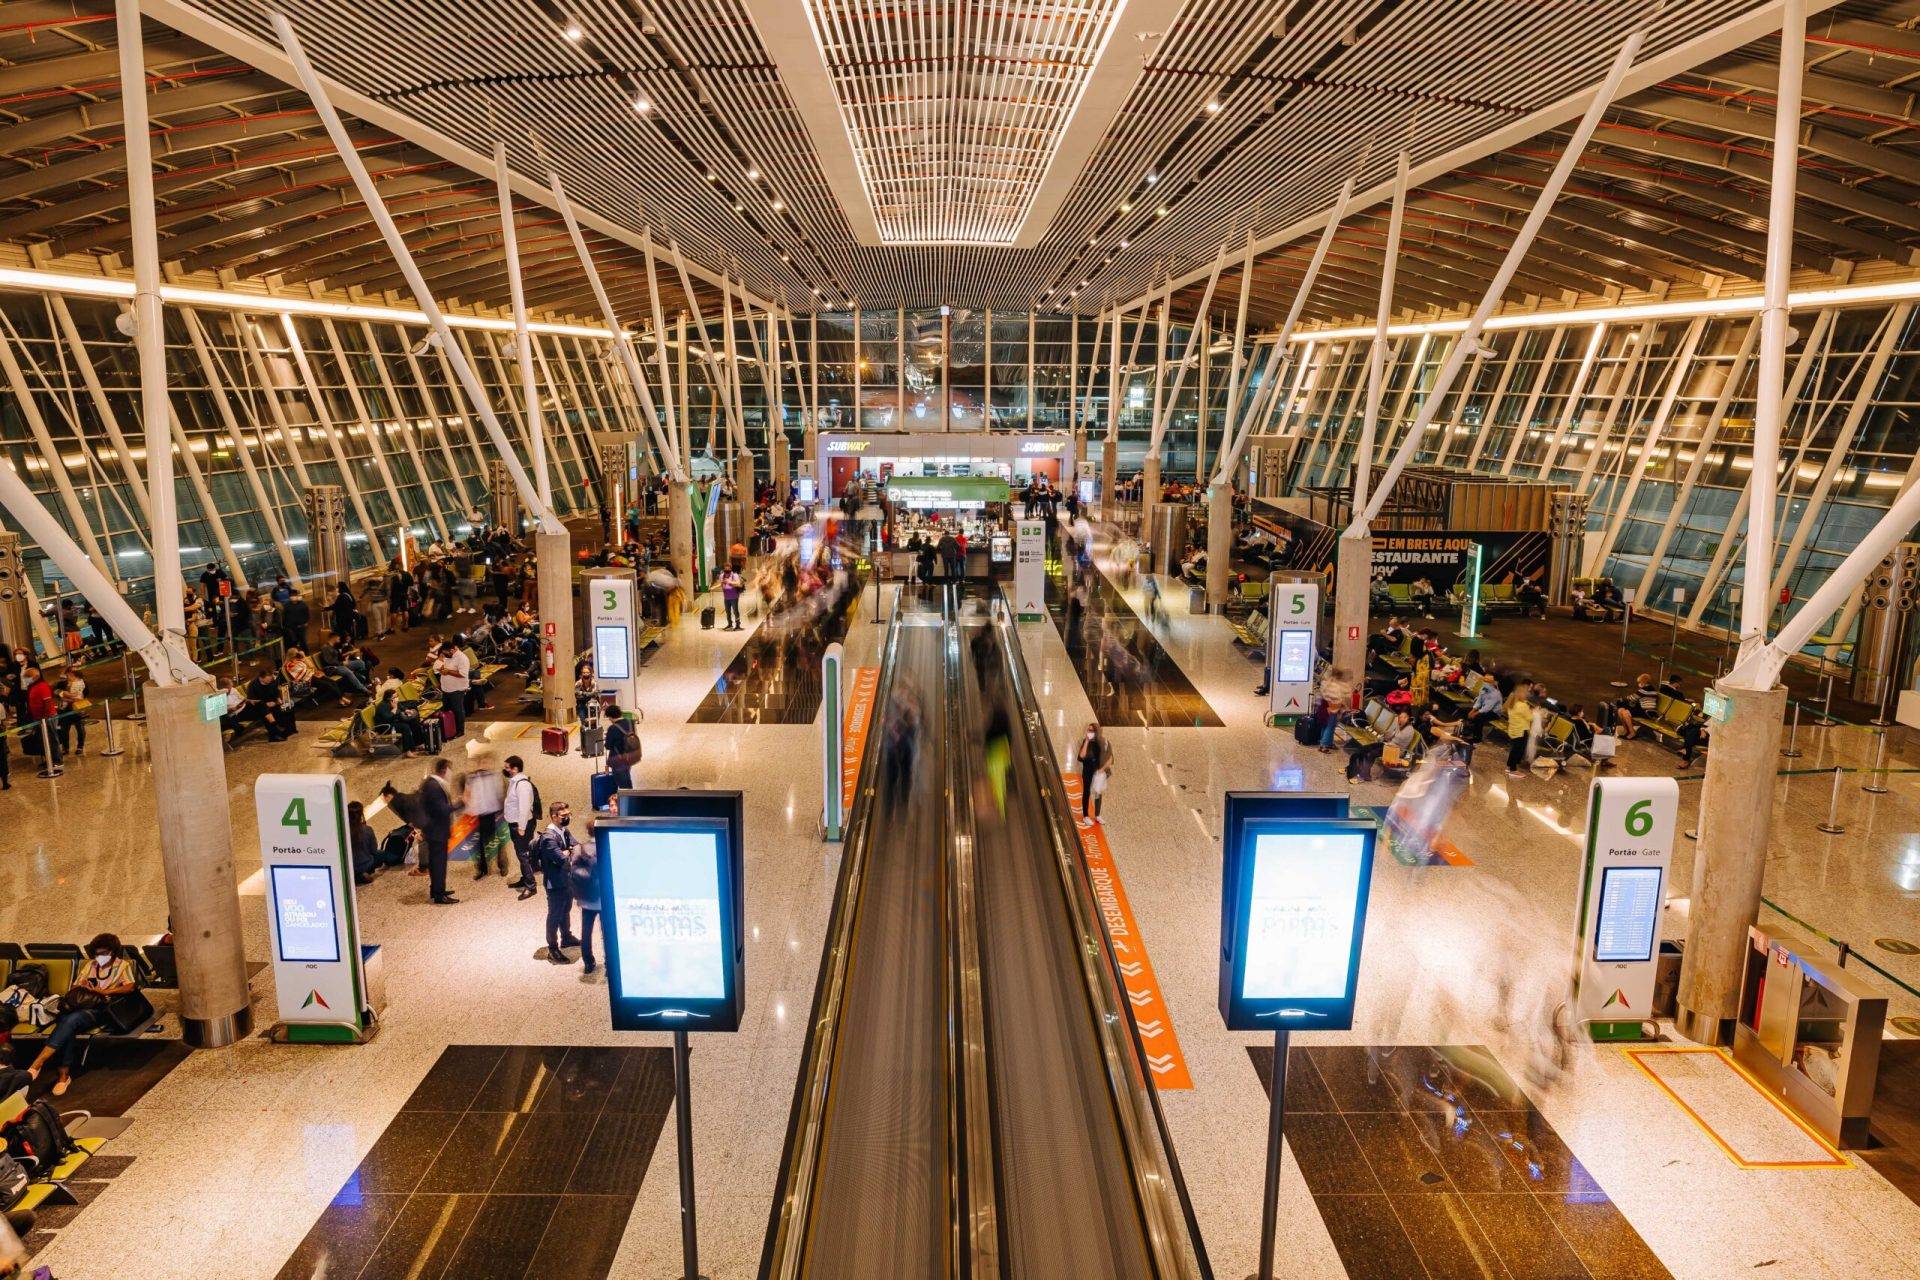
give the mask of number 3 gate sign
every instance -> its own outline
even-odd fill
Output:
[[[1595,1040],[1640,1040],[1653,1019],[1653,998],[1659,959],[1661,920],[1677,815],[1678,786],[1674,778],[1596,778],[1590,786],[1587,835],[1579,922],[1579,955],[1575,972],[1577,1018]]]
[[[1311,713],[1313,678],[1317,655],[1317,625],[1319,617],[1319,592],[1316,584],[1276,583],[1270,587],[1270,624],[1267,650],[1270,669],[1269,723],[1289,723]]]
[[[346,805],[343,781],[337,776],[266,774],[256,781],[256,802],[279,1019],[273,1038],[288,1041],[360,1042],[371,1033],[364,962],[358,935],[355,890],[346,831]]]

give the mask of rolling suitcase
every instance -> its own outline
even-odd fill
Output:
[[[599,811],[612,803],[616,792],[615,776],[610,772],[600,772],[592,775],[590,779],[590,802],[592,810]]]
[[[544,754],[552,756],[565,756],[569,749],[569,731],[563,726],[548,726],[542,729],[542,749]]]
[[[715,608],[709,604],[702,607],[700,614],[700,626],[702,630],[713,630],[715,625]]]
[[[597,757],[603,753],[604,729],[598,725],[583,725],[580,731],[580,752],[582,756],[590,758]]]

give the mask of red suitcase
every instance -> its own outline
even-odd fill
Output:
[[[566,756],[569,750],[569,730],[558,726],[548,726],[542,730],[542,749],[544,754],[552,756]]]

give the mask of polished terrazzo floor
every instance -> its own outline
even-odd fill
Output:
[[[1758,1275],[1814,1279],[1890,1275],[1920,1247],[1920,1211],[1862,1161],[1824,1172],[1740,1170],[1617,1049],[1584,1046],[1562,1067],[1540,1052],[1536,1014],[1563,982],[1575,897],[1586,774],[1507,780],[1489,757],[1444,826],[1473,867],[1410,867],[1378,861],[1358,1021],[1353,1033],[1299,1038],[1298,1046],[1482,1044],[1662,1264],[1682,1280]],[[458,907],[430,907],[422,879],[388,875],[360,893],[365,935],[389,947],[389,1011],[381,1037],[362,1049],[276,1046],[257,1039],[186,1059],[128,1111],[135,1124],[113,1144],[127,1164],[36,1258],[62,1279],[271,1277],[285,1267],[450,1045],[664,1047],[665,1038],[608,1031],[604,985],[542,959],[541,904],[461,873]],[[1248,1049],[1261,1041],[1223,1030],[1216,1009],[1220,797],[1231,788],[1340,789],[1340,763],[1261,725],[1257,673],[1217,619],[1187,616],[1178,592],[1160,642],[1223,722],[1219,729],[1109,727],[1117,757],[1104,825],[1195,1084],[1161,1097],[1217,1276],[1243,1277],[1253,1270],[1268,1101]],[[645,668],[642,785],[743,787],[747,793],[748,1017],[740,1032],[697,1044],[693,1080],[703,1269],[715,1280],[756,1274],[838,859],[816,836],[821,775],[813,726],[688,723],[745,638],[682,624]],[[84,937],[100,927],[145,939],[165,927],[146,744],[134,728],[118,761],[86,756],[55,784],[24,777],[0,797],[0,937]],[[1920,782],[1896,774],[1884,796],[1844,786],[1839,836],[1821,834],[1831,777],[1798,775],[1779,781],[1768,898],[1839,938],[1920,937]],[[423,761],[337,761],[301,740],[244,747],[227,762],[249,956],[267,955],[250,786],[261,771],[340,772],[354,798],[369,799],[388,775],[412,786]],[[679,1252],[674,1130],[664,1126],[606,1272],[619,1278],[674,1274]],[[1291,1276],[1347,1275],[1339,1242],[1290,1150],[1279,1202]],[[1019,630],[1060,753],[1094,712],[1056,628],[1043,622]],[[589,761],[537,756],[537,730],[503,721],[488,736],[523,752],[544,795],[585,802]],[[1802,731],[1803,767],[1867,763],[1874,744],[1862,729]],[[1620,764],[1625,772],[1674,772],[1672,754],[1630,742]],[[883,628],[862,624],[847,633],[848,664],[872,664]],[[1920,959],[1875,953],[1891,972],[1920,983]],[[1697,819],[1698,784],[1682,784],[1681,826]],[[1354,787],[1356,804],[1389,804],[1391,786]],[[1902,732],[1888,752],[1904,768],[1920,762]],[[1689,884],[1692,846],[1681,842],[1672,882]],[[270,1017],[270,978],[256,980],[257,1011]],[[1900,995],[1892,1012],[1920,1015],[1920,1003]]]

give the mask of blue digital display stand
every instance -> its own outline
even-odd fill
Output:
[[[1236,792],[1227,794],[1223,819],[1223,873],[1220,957],[1220,1008],[1228,1029],[1272,1031],[1274,1043],[1258,1276],[1273,1276],[1289,1042],[1294,1029],[1343,1030],[1352,1026],[1377,828],[1372,821],[1348,818],[1347,796]]]
[[[744,997],[744,835],[741,791],[622,791],[615,799],[619,816],[598,818],[594,826],[605,936],[612,1025],[616,1030],[668,1030],[673,1040],[684,1277],[699,1278],[691,1115],[689,1031],[737,1031]]]

